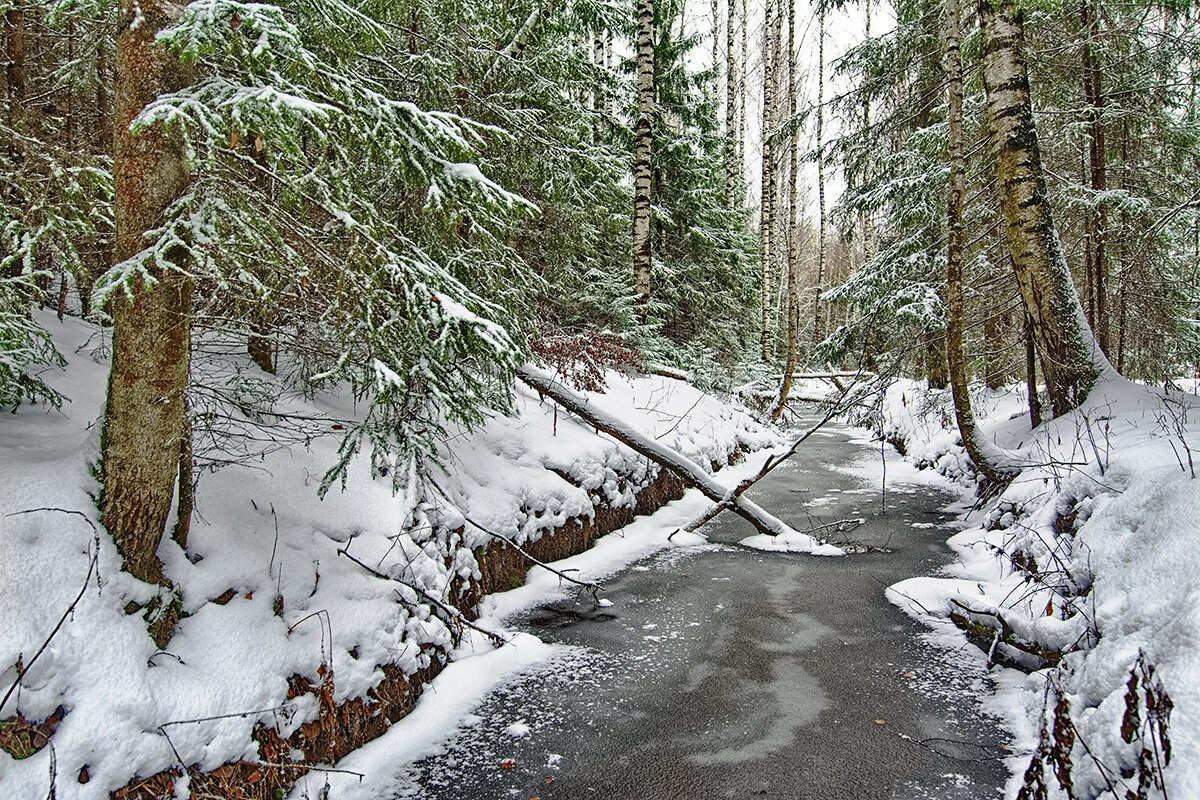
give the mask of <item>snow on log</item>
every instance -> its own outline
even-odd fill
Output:
[[[748,521],[763,534],[785,537],[789,543],[788,550],[825,555],[842,555],[840,548],[821,543],[812,537],[796,531],[788,525],[737,492],[737,487],[727,488],[692,460],[637,431],[627,424],[597,408],[586,398],[575,393],[545,373],[528,365],[518,367],[517,377],[542,395],[548,396],[572,413],[663,467],[670,470],[714,501],[730,509]]]

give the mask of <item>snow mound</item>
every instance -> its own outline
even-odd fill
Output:
[[[1200,480],[1195,479],[1193,454],[1200,445],[1200,397],[1110,378],[1096,387],[1081,408],[1032,430],[1023,411],[1024,393],[1001,395],[979,414],[985,435],[1024,463],[1021,474],[950,542],[960,558],[944,577],[911,579],[891,586],[887,595],[899,607],[934,626],[944,626],[951,613],[975,612],[975,619],[1002,619],[1008,636],[1039,648],[1046,658],[1033,660],[1031,675],[995,667],[998,683],[1022,688],[995,709],[1006,716],[1016,740],[1008,795],[1013,798],[1024,785],[1031,756],[1043,763],[1051,800],[1069,797],[1053,776],[1055,754],[1039,742],[1072,731],[1071,772],[1075,797],[1096,797],[1114,791],[1152,798],[1200,797],[1200,547]],[[916,385],[900,388],[906,398],[886,404],[884,428],[908,442],[910,458],[937,467],[958,445],[946,443],[953,433],[909,411],[931,401]]]
[[[845,551],[841,548],[831,544],[821,542],[809,535],[794,531],[777,535],[757,534],[743,539],[738,543],[743,546],[764,551],[802,553],[819,556],[842,556],[846,555]]]

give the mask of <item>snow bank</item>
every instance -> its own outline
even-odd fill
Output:
[[[1200,402],[1195,395],[1112,380],[1097,387],[1082,408],[1031,431],[1020,394],[998,395],[978,409],[984,433],[1026,464],[1019,477],[984,508],[965,517],[962,531],[949,540],[960,560],[941,577],[909,579],[890,588],[889,597],[908,612],[938,627],[963,607],[1003,617],[1013,636],[1061,660],[1027,675],[996,667],[1001,684],[1024,687],[996,708],[1007,716],[1016,738],[1008,796],[1043,782],[1050,798],[1137,797],[1200,797],[1200,528],[1200,486],[1192,467],[1200,445]],[[953,475],[945,466],[964,458],[952,427],[910,410],[916,408],[945,408],[946,399],[906,383],[891,388],[885,407],[884,428],[907,443],[911,459]],[[1071,790],[1057,777],[1066,763]],[[1073,744],[1060,744],[1069,731]]]
[[[286,447],[239,440],[234,464],[201,475],[187,553],[166,539],[158,552],[180,595],[185,616],[164,652],[158,652],[146,632],[143,610],[160,592],[123,574],[111,539],[96,526],[94,463],[107,369],[105,333],[81,321],[41,319],[71,363],[66,372],[42,376],[71,400],[61,413],[31,406],[0,418],[0,617],[6,626],[0,649],[6,691],[18,662],[27,672],[0,716],[42,721],[61,707],[66,713],[52,739],[59,798],[105,798],[136,775],[147,776],[183,762],[208,771],[230,760],[259,758],[251,733],[261,723],[286,735],[318,717],[318,701],[310,693],[289,700],[289,677],[332,673],[334,702],[364,695],[384,679],[380,664],[397,664],[408,676],[446,657],[458,638],[417,591],[450,603],[480,574],[474,551],[492,540],[489,530],[521,543],[537,540],[572,518],[592,516],[598,504],[631,508],[637,492],[655,478],[658,467],[517,386],[514,416],[493,418],[475,432],[458,432],[444,447],[435,489],[412,484],[393,494],[391,477],[372,481],[365,458],[352,464],[346,491],[316,499],[322,474],[334,462],[340,433],[357,414],[346,397],[286,395],[275,408],[307,420]],[[778,444],[777,434],[759,426],[745,413],[678,380],[612,374],[598,404],[705,467],[725,463],[733,453]],[[47,795],[51,747],[21,761],[0,752],[0,796],[19,798]],[[246,360],[229,356],[233,368],[220,371],[244,383],[247,375],[276,392],[272,377],[255,372]],[[539,643],[526,642],[519,655],[505,656],[495,675],[545,653]],[[79,603],[37,661],[30,661],[83,588]],[[397,581],[381,580],[341,556],[341,549]]]

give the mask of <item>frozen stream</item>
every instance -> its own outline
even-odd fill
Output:
[[[648,800],[722,798],[787,798],[791,800],[882,800],[995,798],[1004,780],[1004,733],[977,706],[988,685],[977,655],[944,650],[921,640],[922,629],[884,599],[884,587],[902,578],[929,573],[950,559],[941,509],[951,498],[927,487],[889,483],[883,509],[878,488],[864,490],[861,479],[833,469],[870,452],[837,428],[816,437],[751,493],[757,502],[802,530],[824,521],[853,517],[869,518],[849,539],[889,550],[833,559],[757,552],[731,545],[754,531],[728,512],[707,528],[712,544],[663,552],[604,582],[611,608],[594,609],[586,599],[570,609],[541,608],[518,623],[543,639],[571,646],[567,652],[487,698],[473,722],[449,742],[445,753],[417,762],[401,798]]]

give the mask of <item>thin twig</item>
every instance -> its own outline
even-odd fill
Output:
[[[276,763],[261,761],[259,762],[253,762],[258,766],[263,766],[277,768],[302,770],[315,772],[345,774],[353,775],[357,777],[361,780],[365,779],[365,774],[350,770],[326,767],[322,767],[300,763],[292,764]]]
[[[546,570],[556,575],[561,579],[588,589],[594,593],[604,588],[600,584],[593,582],[580,580],[572,577],[529,554],[513,540],[503,535],[485,528],[473,520],[459,509],[468,523],[482,532],[499,540],[518,552],[533,564]]]
[[[796,439],[784,453],[770,456],[762,466],[757,474],[742,481],[719,502],[711,506],[699,517],[683,528],[684,532],[693,533],[725,510],[732,507],[738,498],[752,486],[797,452],[800,445],[808,438],[819,430],[843,409],[839,403],[833,405],[819,422],[812,426]]]
[[[484,629],[467,620],[462,613],[430,595],[423,590],[395,577],[389,576],[376,570],[350,554],[344,549],[338,549],[336,553],[347,558],[377,578],[397,583],[408,588],[447,614],[458,624],[469,628],[484,635],[495,644],[500,645],[506,644],[507,640],[495,633]]]
[[[74,600],[67,608],[54,628],[30,661],[19,670],[16,678],[0,702],[0,710],[4,707],[29,670],[44,652],[52,640],[62,628],[66,621],[70,617],[85,594],[98,561],[99,548],[97,541],[97,546],[93,551],[89,561],[87,573],[78,594]],[[55,508],[38,508],[12,513],[5,516],[11,516],[42,511],[54,511],[62,513],[79,515],[84,518],[95,531],[95,525],[81,512]]]

